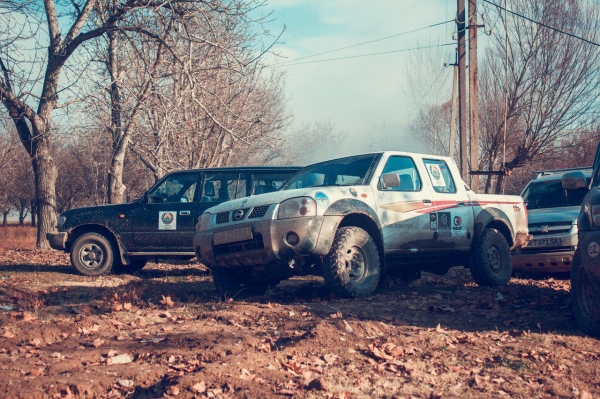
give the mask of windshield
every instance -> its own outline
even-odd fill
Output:
[[[562,186],[562,180],[554,180],[556,181],[531,182],[522,195],[528,209],[539,209],[572,206],[580,206],[588,190],[587,187],[574,190],[565,190]]]
[[[374,160],[379,154],[364,155],[338,159],[308,166],[302,169],[289,179],[281,190],[286,190],[324,186],[340,186],[361,185],[366,183],[365,179],[370,168]]]

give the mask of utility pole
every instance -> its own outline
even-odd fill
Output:
[[[469,32],[469,97],[470,123],[470,170],[479,170],[479,139],[478,96],[478,71],[477,48],[477,0],[469,0],[469,22],[468,26]],[[474,192],[478,192],[479,183],[479,179],[478,175],[471,175],[471,179],[470,184],[471,188]]]
[[[457,0],[458,10],[457,18],[458,46],[458,79],[459,125],[460,147],[460,157],[459,166],[462,179],[466,182],[469,176],[468,171],[468,164],[467,159],[468,155],[467,140],[467,115],[466,98],[467,100],[466,79],[466,25],[465,0]]]
[[[454,153],[454,149],[456,130],[456,119],[457,97],[457,87],[458,73],[457,52],[455,58],[455,63],[447,65],[448,64],[443,64],[446,66],[453,66],[453,79],[452,94],[451,117],[450,130],[449,153],[448,157],[453,158]]]

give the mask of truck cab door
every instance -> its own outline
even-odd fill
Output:
[[[445,160],[424,158],[422,162],[426,170],[428,180],[431,185],[434,199],[432,203],[431,214],[432,221],[435,220],[436,228],[436,252],[443,252],[447,250],[469,250],[472,238],[474,226],[474,214],[470,199],[463,182],[458,177],[455,181],[450,167],[455,165],[448,165]]]
[[[430,215],[432,204],[432,194],[429,187],[423,183],[423,178],[420,174],[413,158],[409,156],[394,155],[387,159],[382,172],[378,178],[377,186],[374,191],[376,199],[377,211],[381,226],[386,254],[399,255],[405,253],[418,255],[420,253],[430,251],[435,230],[431,222]]]

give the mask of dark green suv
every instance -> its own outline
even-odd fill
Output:
[[[579,216],[577,220],[578,234],[578,247],[574,256],[571,273],[571,285],[573,309],[580,328],[590,335],[600,337],[600,144],[596,153],[591,180],[588,193],[583,200]],[[581,176],[576,184],[582,186],[586,184],[585,179]]]
[[[142,269],[149,258],[162,257],[192,258],[194,253],[192,240],[197,219],[206,209],[229,200],[278,190],[285,181],[297,171],[300,167],[231,167],[223,168],[189,170],[174,172],[163,177],[139,199],[130,203],[70,209],[58,216],[58,232],[47,234],[52,248],[69,252],[72,265],[83,275],[98,275],[107,274],[114,270],[135,271]]]

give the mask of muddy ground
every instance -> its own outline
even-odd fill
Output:
[[[351,301],[331,297],[318,277],[284,281],[262,297],[220,301],[207,272],[199,264],[150,264],[138,274],[92,278],[75,275],[66,255],[54,251],[46,252],[0,250],[0,397],[22,398],[109,397],[207,397],[212,398],[303,397],[356,398],[379,397],[564,397],[589,398],[600,395],[600,341],[580,335],[571,308],[568,279],[512,279],[508,286],[498,289],[477,287],[466,270],[455,268],[446,276],[427,275],[408,285],[392,281],[371,298]]]

